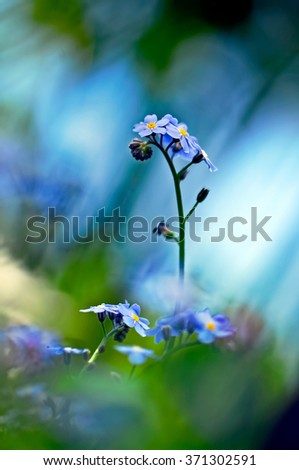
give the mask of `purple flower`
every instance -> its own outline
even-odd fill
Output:
[[[134,366],[143,364],[146,360],[148,357],[154,358],[155,356],[153,351],[145,348],[142,348],[138,346],[115,346],[115,349],[120,352],[128,355],[128,358],[131,363],[131,364],[136,365]]]
[[[178,123],[178,120],[170,115],[167,115],[163,118],[169,121],[166,127],[166,131],[168,136],[172,137],[174,139],[178,139],[181,145],[182,149],[185,154],[194,153],[192,157],[197,153],[201,152],[201,148],[198,143],[195,137],[189,135],[187,125],[184,123]]]
[[[208,344],[212,343],[217,338],[225,338],[231,336],[236,332],[235,328],[231,324],[229,320],[225,315],[221,314],[212,315],[209,309],[206,309],[201,312],[196,313],[194,318],[195,318],[196,325],[195,330],[197,334],[198,339],[201,343]]]
[[[6,329],[0,334],[0,367],[3,366],[7,369],[14,368],[19,369],[29,374],[41,371],[44,368],[51,363],[51,355],[49,352],[49,347],[60,347],[60,344],[57,338],[50,332],[46,331],[34,326],[21,325],[17,326],[13,326]]]
[[[154,115],[147,115],[144,119],[144,121],[139,123],[134,126],[133,131],[138,133],[142,137],[150,136],[152,134],[165,134],[166,130],[165,126],[169,123],[169,120],[165,117],[160,120],[158,120],[157,115],[153,114]]]
[[[149,330],[149,322],[147,319],[140,317],[140,306],[136,304],[132,304],[130,307],[128,304],[119,304],[119,311],[122,316],[122,319],[125,324],[131,328],[135,328],[136,332],[143,337],[147,336],[145,330]]]

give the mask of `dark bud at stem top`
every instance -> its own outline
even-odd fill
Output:
[[[106,311],[102,311],[104,312],[98,312],[98,314],[97,315],[100,322],[104,322],[104,321],[106,318]]]
[[[205,200],[209,193],[209,190],[205,188],[202,188],[200,192],[198,193],[197,197],[197,201],[198,203],[202,203]]]
[[[192,161],[193,164],[196,164],[201,162],[204,158],[204,157],[202,153],[197,153],[199,154],[195,155]]]
[[[132,156],[137,160],[143,161],[148,159],[151,158],[153,151],[151,147],[150,146],[148,141],[144,141],[140,139],[136,138],[135,138],[130,142],[129,146]]]

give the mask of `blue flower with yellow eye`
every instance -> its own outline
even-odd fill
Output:
[[[122,315],[122,319],[125,324],[131,328],[134,328],[137,333],[143,337],[147,336],[146,335],[146,330],[150,329],[149,328],[149,321],[145,318],[140,317],[140,312],[141,310],[139,304],[133,304],[130,306],[127,304],[119,304],[118,308],[121,315]]]
[[[118,352],[129,355],[128,356],[128,358],[132,365],[134,365],[134,366],[143,364],[147,359],[148,358],[154,358],[155,356],[153,351],[145,348],[142,348],[138,346],[116,346],[114,347]]]
[[[191,158],[193,158],[196,154],[201,152],[201,148],[198,143],[195,137],[189,135],[187,125],[184,123],[179,123],[177,119],[172,117],[171,115],[166,115],[165,119],[169,118],[169,122],[166,126],[166,131],[167,135],[168,135],[174,139],[179,140],[182,149],[184,154],[187,154],[186,159],[189,153],[193,154]]]
[[[144,119],[144,121],[139,123],[134,126],[133,131],[138,133],[142,137],[146,137],[151,135],[152,134],[166,134],[166,130],[165,126],[169,123],[169,120],[165,117],[160,120],[158,120],[157,116],[158,115],[155,114],[151,115],[147,115]]]
[[[215,339],[220,338],[226,338],[233,335],[236,330],[231,324],[229,319],[225,315],[221,314],[212,315],[209,309],[206,309],[201,312],[195,313],[195,320],[196,324],[195,329],[198,339],[201,343],[208,344],[212,343]]]

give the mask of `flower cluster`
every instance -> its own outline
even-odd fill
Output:
[[[205,309],[202,311],[198,312],[190,310],[165,318],[158,320],[156,327],[147,331],[147,336],[155,336],[155,342],[168,341],[173,336],[180,336],[184,333],[190,335],[195,332],[197,336],[198,341],[205,344],[209,344],[220,338],[226,338],[231,336],[235,333],[235,329],[231,324],[229,320],[225,315],[221,314],[212,315],[209,309]]]
[[[163,118],[159,120],[156,114],[145,116],[144,121],[135,125],[133,131],[138,133],[142,138],[146,137],[150,140],[146,142],[135,138],[129,145],[133,156],[138,160],[144,160],[150,158],[152,153],[148,143],[160,145],[165,151],[168,151],[171,158],[179,157],[193,163],[198,163],[203,160],[207,165],[210,171],[213,172],[217,170],[215,166],[209,159],[207,154],[198,143],[197,139],[189,134],[187,125],[171,115],[167,113]],[[157,136],[161,136],[158,143]]]
[[[104,322],[107,316],[111,320],[115,329],[120,330],[125,330],[133,328],[140,336],[144,337],[146,336],[146,332],[149,328],[149,321],[145,318],[140,317],[141,310],[139,304],[134,304],[130,305],[126,300],[125,303],[120,303],[116,305],[102,303],[102,304],[96,306],[92,306],[87,309],[81,309],[80,312],[92,312],[97,314],[100,322]],[[115,339],[119,338],[119,335]]]

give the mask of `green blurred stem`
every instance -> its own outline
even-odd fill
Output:
[[[128,379],[129,380],[132,378],[134,373],[136,369],[136,365],[133,365],[130,372]]]
[[[105,335],[91,357],[87,362],[82,371],[87,370],[93,366],[97,359],[105,350],[106,345],[109,339],[118,331],[123,328],[123,324],[113,329],[107,334]]]

